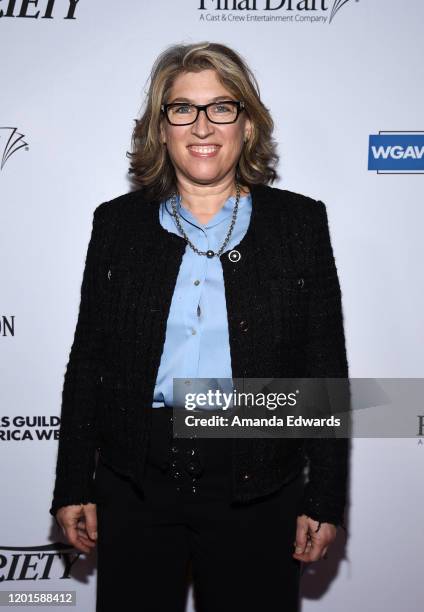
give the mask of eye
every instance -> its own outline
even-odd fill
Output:
[[[172,108],[172,112],[178,114],[186,114],[192,112],[192,106],[188,104],[182,104],[174,107],[170,107]]]
[[[229,103],[220,103],[222,104],[218,104],[213,107],[212,108],[213,112],[223,114],[234,111],[234,105],[233,105]]]

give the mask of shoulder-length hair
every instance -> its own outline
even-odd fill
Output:
[[[206,42],[191,44],[175,44],[165,49],[155,61],[150,74],[150,82],[145,101],[145,108],[140,118],[136,119],[131,142],[131,150],[126,156],[131,159],[128,173],[136,186],[142,187],[145,195],[149,200],[168,199],[176,190],[176,177],[174,168],[166,148],[160,138],[161,105],[168,102],[170,91],[177,76],[185,72],[198,72],[205,69],[214,69],[220,81],[236,99],[244,100],[246,111],[252,123],[252,131],[249,139],[244,145],[236,168],[236,178],[241,185],[246,187],[263,183],[268,184],[279,178],[276,168],[279,158],[276,152],[276,144],[272,136],[274,125],[270,112],[261,101],[259,86],[253,73],[245,61],[237,52],[222,44]]]

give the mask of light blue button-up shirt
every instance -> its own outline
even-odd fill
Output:
[[[232,374],[224,281],[221,260],[217,257],[209,258],[204,255],[199,255],[187,244],[178,275],[167,322],[165,342],[154,390],[153,407],[173,406],[173,378],[201,378],[232,379]],[[201,251],[212,249],[215,253],[220,249],[229,229],[235,201],[235,195],[227,200],[222,208],[204,225],[197,220],[178,198],[177,207],[181,224],[192,243]],[[252,206],[251,193],[240,198],[236,222],[230,239],[224,252],[230,251],[240,243],[249,226]],[[161,225],[168,231],[181,236],[172,213],[171,199],[160,203],[159,212]]]

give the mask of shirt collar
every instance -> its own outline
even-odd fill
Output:
[[[179,215],[187,222],[203,230],[208,230],[218,225],[232,215],[236,198],[236,196],[230,196],[221,208],[209,221],[206,225],[200,223],[197,219],[181,202],[181,196],[178,194],[177,201],[177,210]],[[251,193],[240,197],[238,211],[243,208],[251,197]],[[172,212],[171,197],[165,203],[166,211],[172,216]]]

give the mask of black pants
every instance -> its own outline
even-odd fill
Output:
[[[96,471],[98,533],[97,612],[135,611],[146,612],[185,612],[188,588],[192,581],[196,612],[298,612],[300,563],[292,557],[296,528],[296,503],[303,491],[303,473],[276,493],[245,504],[230,504],[231,439],[173,439],[169,418],[171,410],[154,408],[151,439],[146,469],[143,498],[131,482],[100,461]]]

